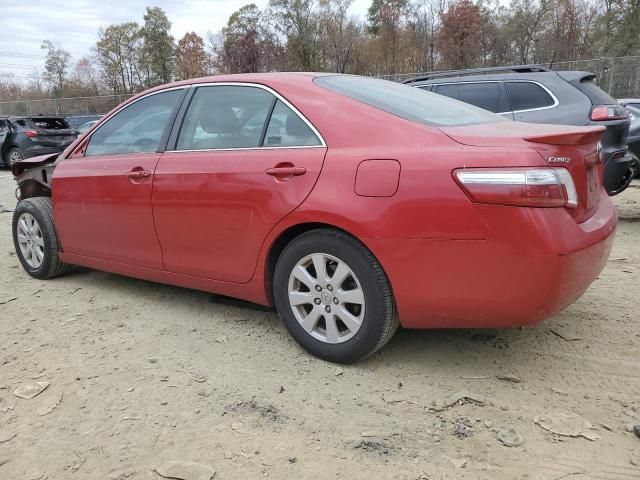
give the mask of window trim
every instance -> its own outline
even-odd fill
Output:
[[[512,80],[484,80],[474,81],[448,82],[428,84],[433,87],[441,85],[475,84],[484,83],[501,83],[505,84],[505,93],[510,104],[511,104],[511,100],[506,89],[506,83],[532,83],[542,88],[553,100],[553,105],[528,109],[513,110],[501,112],[496,112],[497,115],[502,115],[538,111],[550,109],[557,107],[559,105],[559,101],[555,95],[544,85],[536,81],[527,79],[519,80],[514,79]],[[432,88],[432,93],[437,93]]]
[[[123,105],[104,118],[100,119],[100,124],[87,135],[65,158],[68,159],[86,149],[91,140],[92,136],[98,131],[111,119],[120,112],[144,99],[154,95],[176,90],[184,90],[188,92],[191,86],[189,85],[181,85],[147,93],[132,101]],[[169,118],[167,126],[171,125],[171,129],[175,121],[175,117],[184,101],[185,95],[179,100],[178,107]],[[168,136],[163,132],[160,144],[161,152],[137,152],[140,153],[162,153],[166,147]],[[126,155],[133,152],[123,152],[121,153],[117,153],[94,155],[92,156],[113,155]]]
[[[244,147],[217,148],[205,149],[177,149],[177,135],[176,142],[165,150],[165,154],[174,153],[207,152],[226,151],[264,150],[283,149],[298,149],[321,148],[328,148],[324,138],[312,123],[291,103],[274,89],[262,84],[251,82],[208,82],[191,84],[190,87],[195,93],[195,89],[202,87],[221,86],[236,86],[260,88],[274,95],[275,99],[281,101],[293,111],[312,131],[320,141],[320,145],[302,146],[270,146]],[[179,119],[179,124],[173,126],[179,131],[182,127],[188,108],[186,108]],[[268,125],[270,118],[269,114],[265,125]],[[188,101],[191,102],[193,95]],[[272,102],[274,107],[276,102]]]
[[[516,110],[512,110],[513,113],[521,113],[537,111],[545,110],[554,108],[559,105],[559,101],[557,97],[544,85],[536,81],[530,80],[512,80],[504,80],[506,90],[506,83],[529,83],[534,84],[540,87],[550,96],[554,103],[551,105],[543,107],[539,107],[527,109]],[[506,91],[510,104],[511,102],[508,91]]]

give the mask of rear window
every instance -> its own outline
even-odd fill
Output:
[[[554,106],[555,102],[553,98],[540,86],[531,82],[506,82],[505,85],[511,104],[513,111],[517,111],[524,110],[542,108]]]
[[[510,108],[498,82],[482,82],[478,83],[441,84],[435,87],[434,92],[452,98],[462,101],[495,113],[510,111]]]
[[[452,126],[507,121],[503,118],[487,111],[447,97],[398,83],[374,78],[344,75],[316,77],[313,81],[318,85],[340,94],[410,121],[430,126]]]
[[[570,82],[575,86],[590,99],[593,105],[614,105],[618,103],[609,95],[597,86],[594,81],[594,77],[584,77],[579,82],[575,81]]]
[[[33,117],[29,119],[31,124],[36,128],[57,130],[64,129],[69,129],[70,127],[64,119],[60,118],[37,117]]]

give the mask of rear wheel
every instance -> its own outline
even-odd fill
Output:
[[[59,257],[60,246],[54,225],[50,197],[34,197],[19,201],[14,211],[12,227],[15,250],[23,267],[31,276],[41,279],[48,279],[66,273],[71,266],[62,262]]]
[[[325,229],[309,231],[296,238],[285,248],[277,262],[274,278],[274,297],[277,308],[288,331],[301,346],[316,356],[332,362],[351,363],[369,356],[384,346],[392,336],[399,324],[393,297],[388,280],[379,263],[367,248],[354,238],[342,232]]]
[[[21,149],[20,149],[16,147],[11,149],[10,149],[7,154],[7,165],[10,167],[15,163],[24,159],[24,155]]]

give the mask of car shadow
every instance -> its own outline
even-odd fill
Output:
[[[441,329],[411,330],[400,328],[388,344],[380,351],[351,368],[376,369],[398,364],[422,369],[426,366],[448,368],[458,365],[465,365],[465,373],[472,377],[485,375],[496,370],[496,362],[501,362],[521,346],[526,350],[535,350],[535,345],[551,342],[548,329],[539,327],[497,329]],[[260,335],[275,337],[268,340],[275,347],[288,335],[275,309],[220,295],[137,279],[76,266],[65,278],[80,287],[87,287],[98,290],[105,289],[118,292],[118,296],[125,304],[129,295],[132,303],[170,302],[170,307],[179,318],[188,318],[194,308],[208,315],[197,320],[202,328],[215,326],[205,325],[201,322],[216,322],[215,318],[231,316],[246,322],[257,321],[250,327],[260,329]],[[315,361],[312,356],[299,347],[290,351]]]

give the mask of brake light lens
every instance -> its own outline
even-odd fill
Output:
[[[593,106],[590,117],[592,121],[602,121],[624,119],[628,118],[628,114],[625,108],[619,105],[601,105],[597,106]]]
[[[537,168],[535,169],[462,169],[454,171],[454,178],[473,201],[477,203],[485,203],[501,205],[536,207],[564,207],[575,208],[578,204],[577,192],[570,172],[564,168]]]
[[[36,137],[38,136],[38,132],[34,130],[27,130],[25,133],[27,137],[31,138]]]

